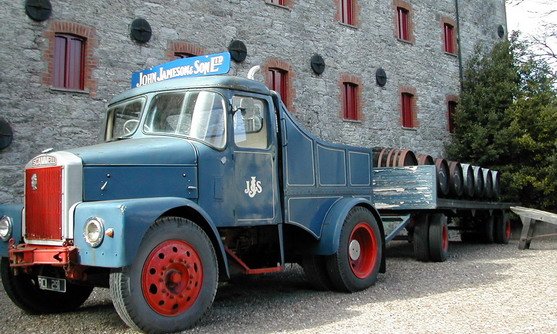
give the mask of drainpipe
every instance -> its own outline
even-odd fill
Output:
[[[464,85],[463,80],[464,79],[463,74],[462,52],[461,49],[461,37],[460,22],[459,7],[458,0],[455,0],[456,17],[457,33],[457,42],[458,54],[459,70],[459,74],[461,90],[462,90]]]

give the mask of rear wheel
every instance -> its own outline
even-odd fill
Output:
[[[502,214],[496,214],[494,220],[494,242],[501,244],[508,244],[512,235],[512,227],[510,221],[506,215]]]
[[[372,285],[376,282],[382,258],[382,239],[378,225],[372,213],[364,207],[354,207],[347,216],[343,224],[340,237],[339,249],[336,253],[328,257],[326,263],[330,279],[334,288],[341,291],[351,292],[365,289]]]
[[[489,244],[494,242],[494,217],[492,214],[491,216],[485,217],[479,222],[480,224],[479,229],[481,238],[481,242]]]
[[[417,260],[425,262],[429,261],[430,257],[429,250],[429,215],[424,214],[418,216],[414,227],[413,238],[414,253]]]
[[[73,311],[78,308],[87,300],[93,289],[93,286],[86,286],[78,285],[66,280],[66,293],[56,292],[39,289],[37,274],[20,271],[16,277],[9,265],[9,260],[2,257],[0,266],[2,282],[7,295],[15,304],[26,312],[32,314],[57,313]],[[46,276],[50,276],[60,278],[64,278],[62,269],[43,267]]]
[[[147,232],[142,242],[136,258],[132,265],[112,272],[110,276],[110,289],[114,305],[118,313],[127,325],[138,330],[156,333],[181,331],[195,325],[211,306],[215,296],[217,287],[218,271],[217,259],[210,239],[202,229],[191,221],[180,217],[166,217],[158,220]]]
[[[449,239],[447,221],[447,217],[443,214],[438,213],[430,215],[429,234],[429,253],[431,261],[438,262],[444,262],[448,257]]]

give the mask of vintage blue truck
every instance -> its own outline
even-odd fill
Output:
[[[106,113],[103,142],[97,145],[62,151],[43,152],[25,166],[25,192],[23,205],[0,205],[0,238],[1,278],[6,292],[16,305],[30,313],[64,312],[78,308],[88,297],[94,287],[109,287],[115,308],[127,326],[146,332],[175,332],[194,326],[212,304],[219,282],[238,274],[264,274],[283,270],[286,263],[300,263],[315,288],[351,292],[369,288],[385,268],[385,243],[403,235],[414,243],[417,257],[422,260],[445,261],[448,250],[448,216],[474,222],[475,232],[484,229],[499,242],[508,242],[510,225],[504,217],[507,206],[501,203],[443,199],[437,197],[435,166],[373,169],[373,149],[328,143],[309,133],[289,114],[279,96],[258,81],[225,75],[207,76],[229,72],[230,56],[225,53],[176,61],[134,75],[133,89],[113,98]]]

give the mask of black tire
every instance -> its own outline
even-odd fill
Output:
[[[38,283],[37,274],[20,271],[16,277],[9,265],[9,260],[6,258],[1,258],[1,273],[2,283],[7,295],[16,305],[27,313],[34,314],[62,313],[76,310],[87,300],[93,289],[93,286],[78,285],[66,280],[66,292],[62,293],[53,291],[41,290]],[[42,266],[42,269],[46,271],[45,275],[52,277],[63,278],[63,271],[58,268]],[[33,272],[37,271],[38,267],[34,268]]]
[[[501,213],[494,216],[494,242],[501,244],[508,244],[511,238],[512,234],[512,229],[510,221],[506,215]]]
[[[444,262],[448,257],[449,239],[447,221],[447,217],[443,214],[438,213],[430,215],[429,234],[429,250],[430,260],[436,262]]]
[[[482,242],[488,244],[490,244],[494,242],[494,217],[492,214],[491,216],[485,217],[481,219],[479,223],[480,237]]]
[[[303,257],[302,264],[303,269],[307,280],[315,290],[322,291],[327,291],[332,289],[333,287],[330,277],[328,275],[326,264],[326,257],[317,255],[308,255]]]
[[[429,249],[429,215],[424,214],[417,216],[414,228],[413,237],[414,255],[418,261],[426,262],[430,260]]]
[[[157,220],[155,224],[147,231],[132,265],[113,271],[110,275],[110,289],[113,303],[117,312],[126,324],[134,329],[151,333],[164,333],[181,331],[194,326],[211,307],[217,290],[218,272],[217,258],[212,243],[204,231],[190,220],[178,217],[164,217]]]
[[[359,291],[369,287],[375,283],[381,266],[383,245],[383,240],[376,220],[372,213],[367,209],[363,207],[354,207],[347,216],[343,224],[340,236],[339,247],[338,251],[334,254],[327,257],[326,265],[333,288],[339,291],[350,292]]]

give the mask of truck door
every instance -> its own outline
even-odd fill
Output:
[[[275,224],[280,220],[277,213],[281,211],[279,207],[275,140],[272,136],[273,128],[269,114],[269,105],[270,99],[259,98],[254,96],[247,96],[235,95],[233,101],[234,172],[235,194],[235,224],[242,226]]]

